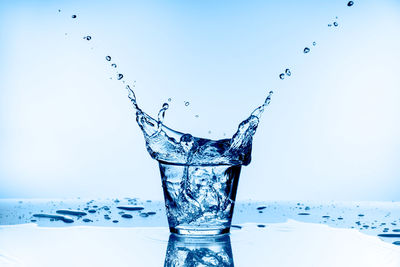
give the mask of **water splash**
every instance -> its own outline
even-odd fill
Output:
[[[305,53],[309,53],[310,52],[310,48],[306,47],[305,47],[303,51]]]
[[[352,5],[353,7],[354,2],[353,1],[349,1],[347,4],[347,6],[351,7]]]

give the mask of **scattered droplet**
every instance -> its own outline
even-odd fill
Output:
[[[116,68],[118,66],[114,63],[110,65],[113,67]]]
[[[305,209],[306,210],[310,210],[310,207],[306,206]]]
[[[84,37],[82,38],[88,41],[91,40],[92,37],[90,36],[86,36]]]
[[[400,229],[394,229],[391,231],[396,232],[400,232]]]
[[[121,80],[123,78],[123,74],[119,73],[118,76],[118,80]]]
[[[316,46],[316,42],[315,41],[311,44],[314,46]]]
[[[74,20],[77,16],[76,15],[72,15],[72,17]]]
[[[290,69],[287,68],[285,71],[285,73],[287,76],[291,76],[291,72]]]
[[[151,211],[146,213],[149,215],[155,215],[157,213],[155,212]]]
[[[310,215],[310,213],[298,213],[298,215]]]
[[[284,73],[281,73],[279,76],[280,79],[283,80],[285,75]]]
[[[261,210],[266,209],[266,206],[261,206],[256,208],[258,209],[256,210]]]
[[[194,116],[197,118],[199,118],[199,115],[197,114]]]
[[[145,207],[137,206],[132,206],[126,205],[128,206],[117,206],[118,209],[126,210],[131,211],[137,211],[145,209],[143,208]]]
[[[400,234],[378,234],[379,237],[396,238],[400,238]]]
[[[168,102],[171,102],[173,100],[170,98],[168,98]]]
[[[107,213],[105,216],[104,214],[104,219],[109,220],[111,219],[109,215]]]
[[[263,224],[258,224],[257,227],[262,228],[264,228],[267,227]]]
[[[114,223],[118,223],[120,221],[116,220],[111,221]]]
[[[400,246],[400,241],[396,241],[392,243],[392,244]]]
[[[231,225],[231,228],[242,229],[242,226],[236,225]]]
[[[347,4],[347,6],[351,7],[352,5],[353,7],[354,2],[353,1],[349,1]]]
[[[85,212],[73,210],[57,210],[56,213],[66,215],[82,216],[84,216],[88,214]]]
[[[89,213],[96,213],[96,210],[92,209],[88,210]]]
[[[92,220],[87,218],[85,218],[84,217],[83,222],[92,222]]]
[[[328,24],[328,27],[331,27],[332,25],[333,24]]]
[[[169,108],[169,104],[168,103],[164,103],[162,107],[163,109],[167,110]]]
[[[310,48],[306,47],[305,47],[303,51],[305,53],[309,53],[310,52]]]
[[[208,134],[211,134],[211,131],[208,131]]]
[[[111,61],[111,56],[107,56],[105,57],[107,61]]]
[[[146,213],[140,213],[140,216],[143,217],[147,217],[150,216]]]
[[[74,221],[73,219],[67,216],[60,215],[44,214],[33,214],[33,217],[44,218],[48,218],[52,221],[56,220],[60,220],[66,223],[73,223]]]
[[[185,106],[189,106],[190,102],[186,101],[184,102]]]
[[[61,12],[61,9],[58,9],[58,12]]]
[[[130,218],[134,217],[132,215],[128,214],[122,214],[121,217],[130,219]]]
[[[336,21],[332,24],[336,27],[338,26],[338,23]]]

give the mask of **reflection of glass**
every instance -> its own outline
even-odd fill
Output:
[[[169,240],[166,254],[164,267],[186,267],[209,266],[215,266],[232,267],[234,266],[230,239],[230,235],[222,235],[211,237],[199,237],[179,236],[171,233]]]
[[[228,233],[230,228],[241,166],[218,165],[214,166],[196,166],[165,164],[167,163],[159,163],[161,173],[169,226],[172,233],[198,235],[211,235]]]

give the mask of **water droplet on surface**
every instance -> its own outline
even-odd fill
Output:
[[[121,217],[129,219],[134,217],[133,216],[129,214],[122,214]]]
[[[57,210],[56,213],[66,215],[82,216],[88,215],[87,214],[86,212],[71,210]]]
[[[396,241],[392,243],[392,244],[400,246],[400,241]]]
[[[111,61],[111,57],[109,56],[107,56],[105,57],[107,61]]]
[[[258,209],[256,210],[262,210],[268,208],[265,206],[261,206],[256,208]]]
[[[285,75],[284,73],[281,73],[279,76],[280,79],[283,80]]]
[[[261,228],[265,228],[266,226],[262,224],[258,224],[257,227]]]
[[[347,6],[351,7],[352,5],[353,7],[354,2],[353,1],[349,1],[347,4]]]
[[[236,225],[231,225],[231,228],[242,229],[242,226]]]
[[[298,213],[298,215],[310,215],[310,213]]]
[[[119,72],[118,76],[118,80],[121,80],[123,78],[123,74],[120,74]]]
[[[110,65],[113,67],[116,68],[118,66],[114,63]]]
[[[96,210],[92,209],[88,210],[89,213],[96,213]]]
[[[305,53],[309,53],[310,52],[310,48],[306,47],[305,47],[303,51]]]
[[[155,212],[151,211],[146,213],[149,215],[155,215],[157,213]]]
[[[74,19],[78,16],[75,15],[70,16]]]
[[[140,213],[140,216],[143,217],[147,217],[150,216],[146,213]]]
[[[285,71],[285,73],[287,76],[291,76],[291,72],[290,69],[287,68]]]
[[[185,106],[189,106],[190,104],[190,102],[186,101],[184,102]]]
[[[339,23],[335,22],[332,24],[336,27],[339,25],[337,24]]]
[[[333,24],[328,24],[328,27],[331,27],[332,25]]]
[[[92,220],[87,218],[83,219],[83,222],[92,222]]]
[[[137,211],[145,209],[143,208],[145,207],[137,206],[132,206],[126,205],[128,206],[117,206],[118,209],[126,210],[131,211]]]
[[[114,223],[118,223],[120,221],[116,220],[111,221]]]
[[[314,46],[316,46],[316,42],[315,41],[311,44]]]

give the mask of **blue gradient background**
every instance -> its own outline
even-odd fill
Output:
[[[238,199],[284,200],[400,200],[400,78],[398,64],[400,57],[400,2],[391,0],[378,1],[362,0],[349,9],[346,1],[30,1],[0,1],[0,193],[0,198],[119,197],[139,197],[151,199],[163,199],[157,163],[149,156],[122,83],[115,80],[115,73],[104,58],[110,54],[128,83],[136,82],[136,94],[140,106],[153,116],[168,98],[173,98],[164,123],[178,130],[209,138],[222,138],[233,134],[239,122],[248,116],[253,109],[262,103],[269,90],[275,90],[272,103],[264,115],[254,140],[252,163],[243,169],[238,194]],[[288,66],[293,75],[282,81],[277,77]],[[339,27],[327,27],[337,15]],[[301,53],[305,45],[312,48],[309,54]],[[82,39],[86,34],[93,37],[89,42]],[[190,101],[187,108],[183,101]]]

